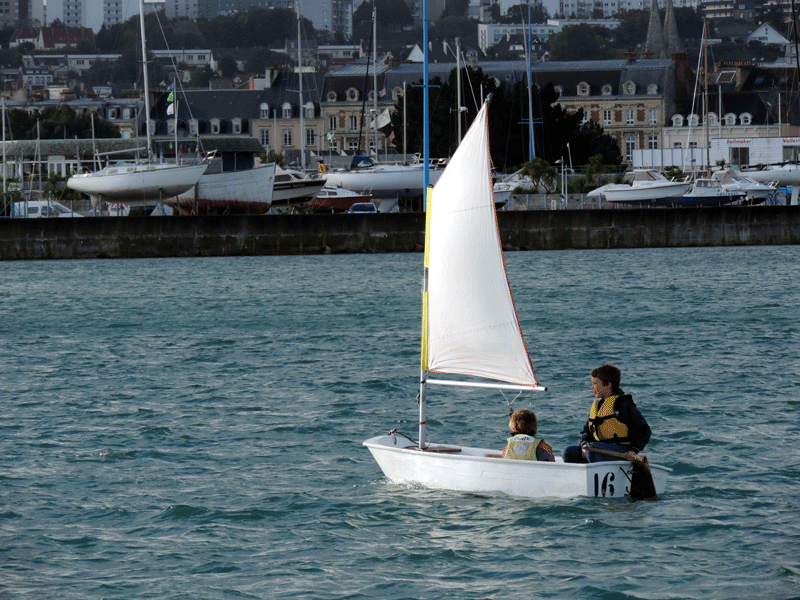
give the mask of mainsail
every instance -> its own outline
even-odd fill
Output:
[[[423,331],[422,370],[426,371],[473,376],[527,386],[538,386],[522,334],[507,277],[494,206],[488,139],[487,104],[485,103],[432,192],[427,210],[425,261],[428,288],[423,291]]]

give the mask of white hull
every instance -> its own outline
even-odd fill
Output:
[[[782,167],[769,167],[763,170],[748,170],[742,171],[742,174],[760,183],[765,183],[778,182],[778,186],[796,186],[800,185],[800,165],[787,165]]]
[[[398,436],[387,435],[375,437],[363,442],[369,449],[386,477],[396,483],[421,485],[428,488],[476,493],[489,493],[498,492],[520,497],[537,498],[601,497],[614,498],[626,496],[630,490],[631,463],[627,461],[610,461],[586,464],[565,463],[559,458],[554,462],[545,462],[488,458],[485,454],[500,454],[499,450],[463,447],[458,447],[458,452],[419,451],[411,441]],[[650,468],[657,495],[665,491],[667,478],[672,469],[651,463]],[[456,448],[433,444],[429,448]]]
[[[645,202],[650,202],[666,198],[681,197],[687,193],[691,186],[691,182],[668,182],[670,183],[648,186],[633,186],[622,184],[609,184],[598,189],[587,195],[592,196],[601,194],[608,202],[633,204]]]
[[[414,165],[380,165],[362,169],[329,171],[326,176],[330,185],[339,186],[362,193],[371,193],[375,199],[394,198],[401,196],[422,195],[424,186],[424,174],[423,165]],[[436,184],[443,170],[431,168],[429,172],[430,185]]]
[[[196,186],[178,196],[177,201],[181,206],[192,207],[196,201],[201,213],[211,210],[228,210],[232,212],[244,212],[256,214],[268,212],[272,201],[275,176],[275,165],[274,163],[245,170],[203,174]]]
[[[67,182],[69,188],[89,195],[96,206],[100,201],[115,202],[123,202],[131,206],[139,206],[179,195],[193,187],[204,173],[208,166],[207,161],[196,165],[177,166],[173,164],[137,164],[131,163],[111,166],[96,172],[72,175]]]

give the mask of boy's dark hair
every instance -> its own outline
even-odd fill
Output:
[[[511,415],[512,431],[513,434],[529,435],[532,436],[536,434],[538,429],[537,420],[534,412],[528,409],[521,409],[516,411]]]
[[[591,376],[600,379],[605,384],[611,383],[614,390],[619,388],[621,380],[621,372],[618,368],[608,364],[603,365],[603,366],[596,368],[591,372]]]

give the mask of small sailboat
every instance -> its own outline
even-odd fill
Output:
[[[429,442],[426,421],[426,398],[429,385],[491,387],[509,390],[544,391],[535,374],[521,330],[506,272],[493,197],[488,139],[487,106],[486,102],[430,194],[427,206],[423,285],[421,372],[419,395],[419,439],[415,441],[395,431],[364,441],[385,475],[393,482],[475,493],[499,492],[521,497],[622,497],[631,493],[634,463],[624,460],[585,464],[528,461],[496,459],[499,450]],[[656,493],[663,493],[670,469],[656,465],[648,465]],[[442,378],[429,378],[429,374],[442,374]]]
[[[86,194],[91,198],[93,206],[100,206],[104,201],[113,202],[124,202],[130,206],[138,206],[154,204],[153,200],[162,200],[185,192],[197,184],[209,165],[208,158],[193,164],[180,164],[176,156],[176,163],[168,163],[155,160],[153,151],[152,136],[149,123],[150,107],[143,0],[139,0],[141,37],[141,49],[143,58],[145,114],[145,122],[147,134],[147,160],[140,162],[120,162],[95,172],[75,174],[68,179],[67,184],[69,188]]]

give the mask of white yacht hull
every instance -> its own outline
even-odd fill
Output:
[[[232,213],[240,213],[259,214],[268,212],[272,201],[275,176],[275,165],[273,163],[250,169],[216,173],[205,173],[194,187],[177,196],[177,203],[184,209],[192,209],[196,203],[200,214],[212,211],[228,211]]]
[[[362,169],[329,171],[326,175],[329,185],[340,186],[361,193],[371,193],[375,199],[394,198],[401,196],[422,195],[424,186],[424,173],[422,165],[378,165]],[[442,172],[442,169],[429,169],[430,185],[436,184]]]
[[[765,183],[778,182],[778,185],[782,187],[800,185],[800,166],[796,165],[787,165],[782,167],[768,168],[761,170],[743,170],[742,174],[760,183]]]
[[[272,203],[273,206],[287,206],[305,203],[313,200],[319,193],[326,184],[326,179],[304,179],[280,183],[276,183],[273,190]]]
[[[178,195],[193,187],[204,173],[208,166],[207,161],[196,165],[177,166],[173,164],[126,164],[111,166],[96,172],[77,174],[70,177],[67,183],[68,187],[91,196],[94,205],[100,204],[100,200],[110,202],[123,202],[131,206],[146,205]]]
[[[485,454],[500,454],[498,450],[432,444],[429,450],[421,451],[410,441],[399,436],[386,435],[371,438],[363,443],[370,451],[385,475],[394,482],[404,484],[415,484],[430,488],[475,493],[499,492],[514,496],[533,498],[548,497],[564,498],[575,497],[592,497],[615,498],[626,496],[630,490],[631,463],[627,461],[610,461],[586,464],[565,463],[558,457],[554,463],[523,460],[509,460],[486,457]],[[670,469],[659,465],[649,464],[657,495],[664,493]],[[442,448],[458,451],[435,451]]]
[[[666,198],[680,197],[686,194],[691,186],[691,182],[671,182],[667,184],[647,186],[632,186],[621,184],[610,184],[601,188],[592,193],[588,194],[589,196],[601,194],[607,202],[634,204],[646,202],[647,203]]]

